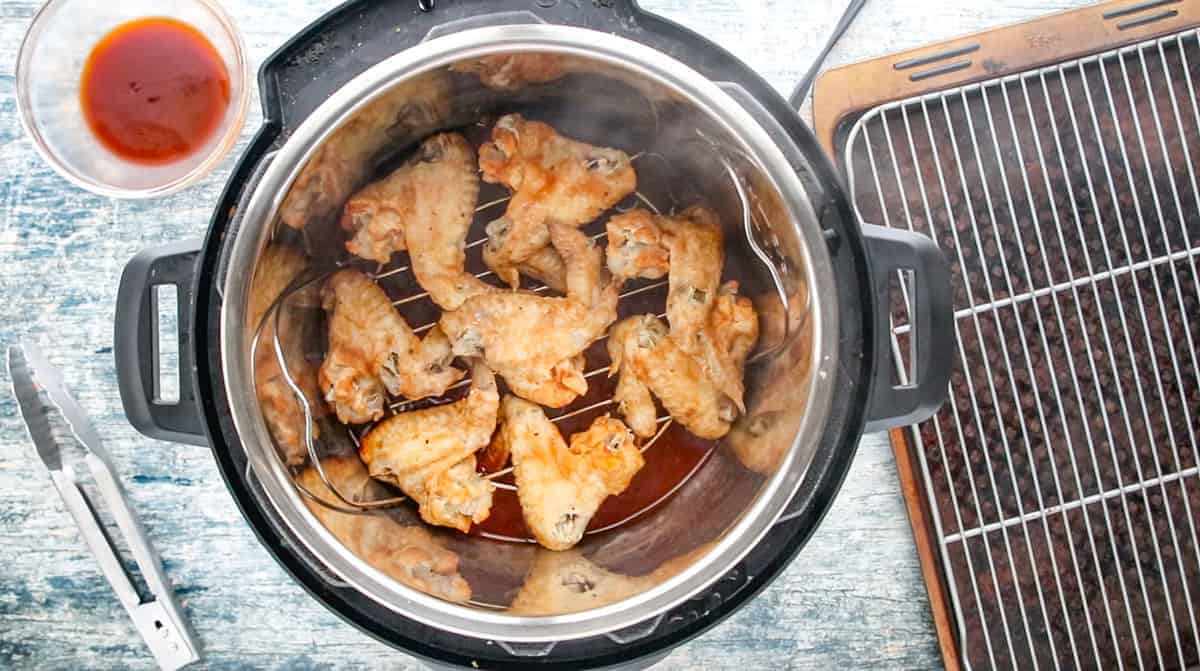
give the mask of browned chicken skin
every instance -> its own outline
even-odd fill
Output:
[[[618,324],[613,331],[623,339],[610,342],[609,350],[614,360],[610,373],[636,377],[636,381],[629,381],[625,390],[620,388],[614,398],[623,414],[630,420],[630,426],[642,437],[652,436],[655,431],[654,422],[644,419],[653,415],[653,405],[647,390],[657,397],[671,416],[696,436],[706,439],[718,439],[726,434],[737,415],[736,405],[716,385],[700,361],[683,350],[668,333],[660,321],[652,315],[630,317]]]
[[[647,384],[631,367],[625,367],[625,359],[636,357],[641,349],[652,350],[659,339],[666,337],[666,330],[656,317],[648,315],[641,317],[629,317],[615,324],[610,330],[606,345],[610,360],[609,376],[619,375],[613,398],[618,412],[638,437],[649,438],[656,432],[657,410],[651,391]]]
[[[669,251],[660,227],[655,221],[655,215],[644,209],[638,208],[628,212],[610,217],[606,225],[607,239],[607,249],[606,260],[609,271],[616,277],[625,280],[637,278],[659,279],[668,273]]]
[[[359,257],[387,264],[395,251],[408,250],[412,270],[418,282],[438,306],[448,310],[456,309],[470,296],[497,290],[465,271],[465,241],[473,216],[479,188],[474,151],[463,137],[456,133],[443,133],[425,140],[406,163],[386,177],[361,189],[345,205],[341,225],[353,235],[346,245],[347,250]]]
[[[512,292],[478,295],[467,300],[460,309],[444,313],[439,323],[453,345],[453,352],[460,356],[481,356],[492,370],[502,376],[514,394],[549,407],[563,407],[587,391],[582,355],[587,346],[599,338],[616,318],[618,286],[601,280],[601,252],[583,233],[571,227],[555,224],[550,226],[555,247],[563,257],[566,268],[564,279],[566,297],[550,297],[524,292]]]
[[[547,246],[538,251],[521,263],[517,264],[517,269],[521,275],[533,278],[555,291],[561,293],[566,293],[566,267],[561,255],[553,246]]]
[[[458,573],[459,557],[440,544],[428,530],[419,525],[403,526],[391,518],[383,515],[355,514],[336,511],[305,498],[308,508],[326,528],[353,553],[373,567],[399,582],[426,593],[449,601],[464,602],[471,598],[471,585]],[[324,458],[321,464],[327,476],[341,494],[356,503],[363,503],[388,497],[386,489],[370,478],[362,462],[352,454]],[[300,473],[298,480],[307,490],[324,501],[340,504],[333,492],[329,490],[314,467],[310,466]]]
[[[695,340],[707,322],[716,298],[724,261],[724,240],[719,222],[713,212],[703,207],[690,207],[679,216],[659,218],[669,250],[668,292],[666,310],[672,337],[684,350],[693,353],[697,350]]]
[[[255,355],[255,388],[266,424],[288,464],[302,464],[308,456],[304,441],[305,419],[302,407],[284,378],[274,349],[275,321],[272,317],[261,329]],[[250,330],[258,329],[271,305],[307,267],[308,260],[300,250],[283,245],[275,244],[267,247],[258,261],[250,291],[248,311]],[[293,314],[295,309],[316,307],[312,291],[302,290],[293,294],[279,309],[280,341],[288,368],[294,380],[304,393],[314,414],[321,413],[315,368],[305,360],[300,339],[302,331]],[[318,425],[314,422],[312,428],[314,440],[320,435]]]
[[[547,224],[554,223],[575,227],[589,223],[636,189],[636,177],[629,155],[615,149],[597,147],[563,137],[547,124],[527,120],[514,113],[497,120],[491,141],[480,148],[479,163],[484,181],[506,185],[513,193],[504,216],[487,226],[488,240],[483,253],[485,264],[514,289],[519,283],[518,266],[551,243]]]
[[[745,412],[743,379],[745,360],[758,338],[758,317],[749,299],[737,296],[737,282],[719,283],[724,261],[724,242],[717,216],[703,207],[691,207],[678,216],[658,216],[639,209],[611,219],[608,226],[609,269],[619,278],[660,278],[666,262],[669,283],[666,311],[670,332],[654,316],[630,317],[612,328],[608,347],[612,364],[609,375],[621,374],[614,397],[621,413],[638,436],[649,437],[656,431],[653,396],[657,396],[672,416],[698,437],[714,439],[724,435],[739,412]]]
[[[342,270],[330,277],[323,291],[325,307],[329,314],[328,325],[329,338],[326,358],[320,370],[321,389],[343,423],[358,424],[378,420],[382,415],[386,400],[384,391],[410,399],[438,396],[464,376],[464,371],[450,366],[453,356],[449,342],[442,331],[435,327],[421,340],[409,327],[381,287],[363,273],[352,270]]]
[[[751,300],[737,294],[738,282],[730,281],[721,285],[706,324],[696,337],[692,353],[701,360],[713,381],[735,404],[741,413],[745,412],[744,371],[746,360],[758,340],[759,332],[758,316]]]
[[[724,262],[724,241],[719,222],[713,212],[695,205],[678,215],[655,215],[639,208],[612,218],[607,225],[607,261],[609,269],[616,278],[629,279],[638,277],[656,279],[668,274],[667,318],[674,338],[688,351],[693,351],[694,340],[707,321],[716,299]]]
[[[369,431],[361,443],[360,456],[367,465],[371,476],[397,486],[417,503],[421,517],[429,524],[451,527],[466,532],[472,524],[482,522],[490,515],[494,486],[476,473],[476,452],[487,446],[496,425],[499,402],[494,376],[482,363],[473,365],[470,391],[466,397],[452,403],[398,414],[386,419]]]
[[[634,441],[634,436],[624,423],[607,415],[597,418],[589,428],[565,441],[554,424],[547,418],[541,407],[508,394],[501,404],[501,442],[511,453],[518,494],[526,524],[540,545],[553,550],[565,550],[578,543],[600,504],[609,496],[621,493],[644,464],[644,460]]]
[[[411,134],[433,126],[448,115],[450,95],[449,83],[446,76],[431,74],[394,87],[369,104],[330,136],[307,162],[280,205],[280,218],[289,228],[302,229],[312,221],[322,221],[333,217],[353,191],[367,179],[375,164],[375,157],[397,138],[406,138]]]

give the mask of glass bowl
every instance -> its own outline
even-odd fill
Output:
[[[97,2],[93,0],[50,0],[36,13],[22,43],[16,66],[17,99],[21,122],[43,158],[68,181],[97,194],[122,198],[146,198],[168,194],[187,187],[208,174],[233,147],[239,136],[248,104],[250,71],[242,38],[227,13],[211,0],[121,0],[117,2]],[[167,164],[151,165],[129,161],[113,153],[100,142],[87,123],[80,103],[80,83],[84,66],[94,46],[113,29],[132,20],[147,17],[165,17],[189,23],[206,37],[224,61],[229,79],[229,102],[224,117],[205,143],[189,155]]]

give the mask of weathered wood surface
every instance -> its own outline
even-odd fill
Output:
[[[169,198],[146,203],[120,202],[93,196],[68,185],[42,163],[18,125],[13,68],[20,39],[38,4],[27,0],[0,0],[0,329],[0,346],[22,340],[40,342],[60,365],[109,446],[122,477],[198,634],[206,667],[299,668],[355,667],[416,669],[416,662],[352,629],[307,596],[263,551],[235,508],[206,449],[159,443],[138,436],[125,421],[117,392],[111,347],[116,284],[124,263],[142,247],[201,235],[231,161],[195,188]],[[841,495],[813,540],[786,573],[748,607],[708,634],[672,653],[661,669],[736,669],[925,668],[940,664],[927,604],[888,444],[881,434],[865,437]],[[23,431],[4,373],[0,372],[0,645],[0,668],[152,668],[152,661],[79,538]],[[644,0],[643,4],[705,34],[739,55],[783,92],[803,72],[845,0],[746,2],[732,0]],[[1079,0],[975,0],[959,3],[918,0],[872,0],[830,58],[833,65],[1082,4]],[[332,4],[318,0],[225,0],[257,61]],[[257,126],[256,102],[243,138]]]

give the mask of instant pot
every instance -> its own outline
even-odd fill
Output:
[[[123,402],[131,423],[149,437],[210,446],[231,492],[264,546],[315,598],[362,631],[437,665],[485,668],[642,668],[728,616],[776,577],[811,535],[835,496],[862,433],[919,422],[937,410],[948,386],[954,327],[947,266],[931,239],[855,221],[838,178],[796,111],[755,73],[712,42],[623,0],[400,0],[350,2],[319,19],[269,58],[258,73],[265,121],[236,166],[214,211],[205,241],[146,250],[129,263],[119,289],[115,352]],[[274,447],[253,390],[248,294],[257,261],[270,240],[284,234],[278,212],[301,173],[334,133],[391,90],[431,90],[434,80],[452,82],[447,99],[420,125],[391,129],[388,144],[401,150],[437,130],[462,127],[510,110],[564,114],[565,134],[654,155],[659,167],[639,167],[639,186],[655,190],[655,173],[673,175],[659,191],[672,200],[701,196],[719,213],[730,248],[730,264],[740,264],[752,278],[742,289],[757,294],[765,335],[746,377],[748,410],[706,463],[667,500],[629,524],[586,538],[570,555],[440,531],[478,597],[467,603],[448,603],[391,580],[347,550],[315,519]],[[619,598],[598,600],[595,607],[534,615],[509,614],[506,600],[539,565],[574,562],[629,585]],[[462,64],[508,54],[541,54],[569,60],[577,74],[502,90],[461,74]],[[153,289],[163,284],[179,287],[180,400],[167,404],[157,394],[158,338]],[[892,280],[901,270],[912,278],[904,287],[911,324],[902,340],[892,336]],[[584,593],[596,586],[584,579],[571,587]],[[683,183],[692,193],[675,194],[672,185]]]

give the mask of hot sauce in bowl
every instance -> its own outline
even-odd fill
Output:
[[[106,148],[123,159],[140,164],[161,165],[187,157],[204,147],[221,125],[230,104],[230,78],[223,59],[206,37],[191,25],[171,18],[147,17],[122,24],[103,37],[92,50],[83,69],[80,88],[80,102],[88,126]]]

